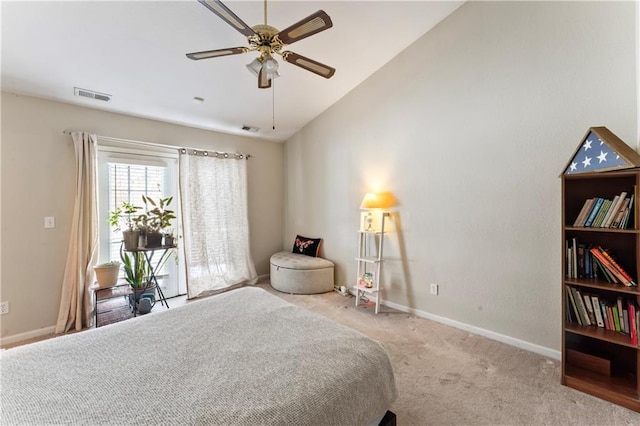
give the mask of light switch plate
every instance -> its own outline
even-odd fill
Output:
[[[48,229],[53,228],[55,228],[55,217],[51,216],[44,218],[44,227]]]

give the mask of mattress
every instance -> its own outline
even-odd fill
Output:
[[[381,344],[356,331],[286,302],[260,288],[245,287],[164,311],[99,328],[18,347],[0,352],[1,385],[0,394],[2,424],[213,424],[236,425],[358,425],[384,414],[396,397],[396,388],[392,368],[386,352]]]

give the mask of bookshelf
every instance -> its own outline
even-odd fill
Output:
[[[353,288],[355,295],[355,306],[358,307],[362,297],[372,300],[375,304],[375,314],[378,314],[381,298],[381,265],[383,261],[383,247],[385,232],[385,220],[390,214],[383,211],[380,215],[380,226],[379,230],[370,230],[362,229],[358,231],[358,250],[356,260],[357,265],[356,274],[356,283]],[[364,281],[365,273],[370,277],[369,286],[365,285]]]
[[[640,291],[638,286],[626,286],[622,282],[614,283],[605,279],[604,271],[600,270],[597,277],[591,277],[585,272],[584,265],[578,258],[567,255],[567,248],[599,246],[610,250],[619,264],[637,284],[640,273],[640,218],[637,206],[638,188],[640,184],[640,169],[635,168],[625,170],[578,174],[566,174],[562,176],[562,254],[562,373],[561,380],[563,384],[628,408],[640,412],[640,349],[634,340],[630,315],[627,311],[629,332],[619,331],[598,325],[597,321],[592,325],[581,324],[566,289],[578,290],[581,295],[595,296],[606,305],[614,305],[621,298],[623,308],[627,306],[630,311],[629,302],[640,307]],[[587,199],[599,197],[612,200],[623,192],[634,195],[634,199],[627,227],[623,229],[617,228],[574,226]]]

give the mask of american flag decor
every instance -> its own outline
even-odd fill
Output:
[[[640,156],[627,145],[604,127],[598,127],[590,129],[571,160],[566,167],[564,174],[574,174],[621,169],[626,169],[640,166]]]

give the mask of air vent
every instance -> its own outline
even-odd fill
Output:
[[[107,102],[110,101],[112,95],[97,92],[85,89],[74,87],[74,95],[76,96],[89,98]]]
[[[242,128],[241,126],[242,130],[250,132],[254,132],[254,133],[259,131],[260,129],[257,127],[244,124],[243,123]]]

